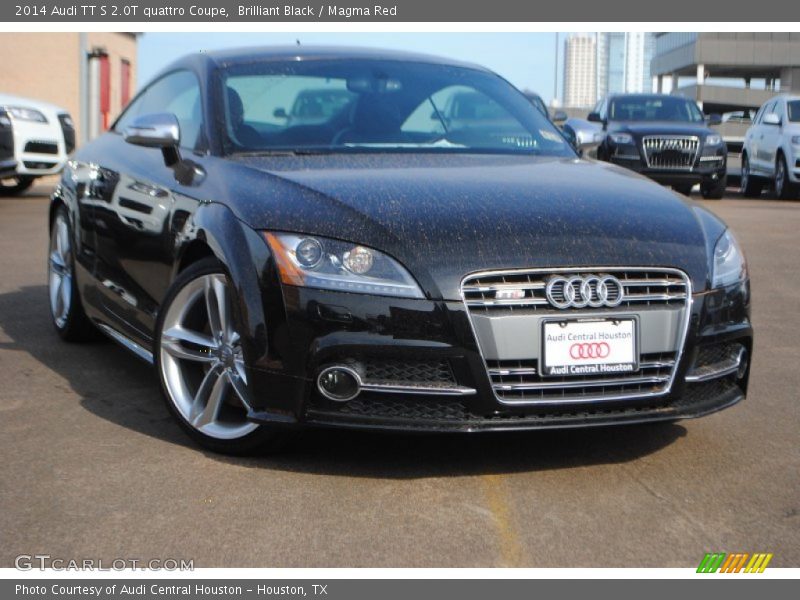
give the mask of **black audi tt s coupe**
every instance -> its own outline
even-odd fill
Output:
[[[176,61],[142,89],[108,132],[75,153],[53,195],[50,210],[49,295],[54,327],[65,341],[85,339],[98,329],[155,367],[169,410],[194,440],[216,452],[243,453],[274,444],[294,427],[324,426],[429,432],[510,430],[619,424],[696,417],[732,405],[746,395],[752,344],[749,281],[744,256],[729,228],[710,212],[637,174],[614,165],[581,159],[554,125],[507,81],[481,67],[419,55],[359,49],[292,47],[202,53]]]

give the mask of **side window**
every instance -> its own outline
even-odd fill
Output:
[[[115,124],[114,131],[121,132],[134,120],[141,114],[141,109],[147,93],[146,91],[141,94],[130,104],[126,108]]]
[[[759,124],[766,105],[767,104],[765,104],[760,107],[755,116],[753,120],[753,125],[757,125]]]
[[[114,131],[121,132],[140,115],[152,113],[169,112],[174,114],[179,122],[181,134],[181,147],[193,150],[203,141],[199,139],[202,128],[202,107],[199,84],[195,76],[187,71],[181,71],[166,76],[155,82],[141,94],[127,107],[114,126]]]
[[[200,135],[202,128],[202,106],[200,89],[198,81],[195,75],[188,71],[177,71],[160,79],[150,86],[145,94],[139,114],[160,113],[165,112],[174,114],[178,120],[181,136],[181,147],[192,150],[197,148],[202,141]]]
[[[785,113],[783,103],[782,101],[776,101],[775,106],[774,104],[773,112],[778,115],[779,118],[780,116],[782,122],[785,121]]]

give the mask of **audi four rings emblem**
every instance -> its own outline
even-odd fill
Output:
[[[546,297],[551,305],[560,309],[589,307],[593,308],[618,306],[624,298],[624,289],[622,283],[615,277],[608,275],[599,276],[595,275],[576,275],[571,277],[557,276],[550,279],[546,286]]]
[[[574,359],[607,358],[610,353],[610,347],[608,343],[604,342],[598,343],[576,343],[571,345],[569,351],[570,357]]]

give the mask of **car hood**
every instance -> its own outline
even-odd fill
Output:
[[[692,277],[696,290],[705,288],[708,268],[705,234],[692,207],[674,193],[638,175],[606,163],[568,158],[470,155],[357,155],[294,157],[245,157],[233,159],[237,169],[245,166],[250,175],[236,176],[239,191],[231,194],[230,205],[253,228],[293,231],[338,238],[378,248],[404,263],[431,297],[460,298],[460,281],[466,274],[484,269],[582,266],[665,266],[681,268]]]
[[[646,122],[615,122],[609,124],[608,129],[611,132],[628,132],[637,136],[650,135],[695,135],[711,133],[711,131],[706,124],[702,123],[693,124],[684,122],[656,121],[650,121]]]
[[[7,106],[16,106],[30,108],[55,114],[68,112],[64,108],[50,103],[34,99],[4,93],[0,93],[0,107]]]

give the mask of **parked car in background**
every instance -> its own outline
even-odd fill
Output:
[[[745,197],[757,197],[766,185],[772,186],[777,196],[784,199],[797,198],[800,193],[800,95],[781,95],[771,99],[760,108],[751,127],[747,131],[743,145],[742,159],[741,191]]]
[[[706,119],[694,101],[682,97],[660,94],[621,94],[611,96],[600,101],[589,115],[588,120],[602,125],[606,135],[598,150],[598,158],[629,168],[687,195],[696,184],[700,184],[703,197],[717,199],[723,196],[727,183],[727,148],[720,134],[709,127],[721,122],[718,114]]]
[[[554,123],[561,123],[567,121],[568,115],[562,110],[557,110],[551,114],[545,103],[539,94],[531,91],[524,91],[523,93],[538,110]]]
[[[753,117],[753,111],[749,110],[743,111],[735,111],[722,114],[722,123],[731,123],[748,124],[752,123]]]
[[[583,152],[587,156],[593,158],[597,158],[597,148],[603,141],[605,134],[600,126],[596,123],[583,119],[573,118],[569,118],[561,126],[562,132],[575,149]]]
[[[328,89],[305,90],[299,93],[292,104],[291,110],[287,113],[285,109],[280,107],[273,112],[275,117],[286,119],[286,126],[311,125],[325,122],[345,108],[357,96],[346,89]]]
[[[99,330],[154,366],[168,408],[192,439],[212,450],[239,454],[278,443],[285,428],[312,426],[427,432],[469,432],[595,426],[697,417],[737,404],[747,392],[752,341],[749,280],[745,258],[728,226],[710,212],[649,181],[611,165],[581,159],[556,127],[509,83],[481,66],[396,51],[294,47],[196,53],[171,64],[141,91],[110,129],[74,154],[54,192],[46,225],[50,234],[48,316],[61,338],[75,342]],[[352,106],[315,125],[291,125],[274,114],[287,98],[328,87],[352,91]],[[502,131],[460,111],[468,105]],[[258,123],[270,124],[270,133],[259,134]]]
[[[21,193],[28,189],[37,177],[59,173],[75,146],[75,128],[71,117],[65,109],[48,103],[12,95],[0,93],[0,195],[12,195]]]

